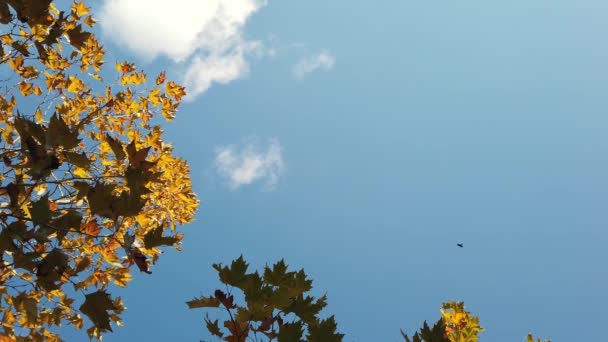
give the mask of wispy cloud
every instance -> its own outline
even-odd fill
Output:
[[[318,54],[310,56],[305,57],[296,64],[292,70],[294,75],[298,79],[303,79],[311,73],[318,71],[329,71],[334,67],[335,63],[335,58],[332,54],[327,51],[323,51]]]
[[[277,139],[272,139],[265,150],[260,150],[259,146],[255,140],[250,141],[245,143],[240,146],[222,146],[216,149],[215,163],[215,168],[220,175],[228,180],[229,186],[234,189],[257,182],[263,182],[268,189],[274,189],[278,183],[279,179],[284,171],[285,165],[282,153],[282,147]]]
[[[266,4],[266,0],[173,0],[169,2],[158,0],[104,0],[100,18],[103,29],[110,39],[116,39],[142,57],[150,60],[160,56],[167,56],[176,63],[183,63],[187,65],[183,82],[186,86],[190,97],[205,93],[213,83],[226,83],[246,76],[249,70],[249,59],[253,56],[258,56],[265,53],[265,46],[259,41],[248,41],[243,36],[243,29],[248,19]]]

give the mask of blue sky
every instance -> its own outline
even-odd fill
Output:
[[[484,341],[524,341],[528,332],[559,342],[593,340],[605,320],[608,244],[606,199],[608,195],[608,150],[606,104],[608,46],[606,42],[608,2],[599,0],[427,1],[301,1],[209,0],[204,2],[180,0],[169,2],[99,1],[93,11],[102,12],[102,36],[112,58],[134,60],[151,74],[165,68],[173,78],[187,84],[193,95],[180,108],[177,119],[166,126],[167,138],[191,164],[195,188],[202,201],[196,222],[182,228],[186,235],[181,253],[168,251],[150,275],[137,274],[128,289],[117,291],[126,301],[125,326],[103,338],[108,341],[158,340],[194,341],[208,337],[202,321],[204,311],[188,310],[183,302],[220,286],[211,263],[228,263],[242,253],[255,269],[283,258],[294,268],[304,268],[314,281],[316,295],[327,292],[330,301],[325,313],[335,315],[346,341],[397,341],[400,327],[411,333],[425,321],[436,321],[443,300],[464,300],[468,309],[480,316]]]

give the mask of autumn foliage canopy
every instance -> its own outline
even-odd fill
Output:
[[[51,0],[0,0],[0,71],[2,75],[0,98],[0,228],[0,295],[1,335],[12,340],[61,340],[52,327],[62,325],[71,325],[79,329],[87,324],[89,337],[100,337],[103,332],[112,330],[112,324],[120,324],[120,313],[125,309],[122,300],[110,293],[112,285],[126,286],[134,269],[149,273],[163,246],[178,246],[183,235],[175,231],[179,226],[192,220],[199,202],[192,190],[188,164],[174,155],[172,146],[164,142],[160,121],[173,119],[185,91],[183,87],[165,79],[165,72],[149,81],[147,75],[128,62],[118,62],[105,69],[103,46],[90,31],[95,22],[84,2],[75,2],[69,7],[58,9]]]

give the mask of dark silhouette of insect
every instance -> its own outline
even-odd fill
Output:
[[[463,243],[457,243],[457,246],[461,248],[463,248]]]

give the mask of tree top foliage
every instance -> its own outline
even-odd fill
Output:
[[[218,272],[219,280],[226,287],[227,292],[216,289],[213,295],[196,297],[186,303],[190,309],[211,308],[219,308],[226,318],[220,323],[220,319],[210,319],[208,312],[204,319],[209,334],[224,341],[240,342],[251,341],[307,342],[341,342],[345,335],[337,331],[337,323],[334,315],[322,319],[322,311],[327,305],[327,295],[317,298],[308,294],[312,289],[312,282],[303,269],[296,271],[288,271],[288,266],[282,259],[271,266],[265,266],[262,273],[248,272],[249,264],[241,256],[231,262],[230,267],[214,263],[213,268]],[[441,317],[431,328],[425,321],[421,329],[410,338],[402,329],[401,334],[405,342],[478,342],[480,332],[484,331],[479,322],[479,318],[465,309],[464,302],[447,301],[440,309]],[[540,338],[536,340],[531,335],[527,335],[527,342],[541,342]],[[212,312],[216,317],[219,312]]]
[[[120,313],[125,309],[122,300],[111,296],[113,286],[127,286],[133,267],[147,273],[159,257],[162,246],[178,246],[183,237],[175,228],[193,220],[199,201],[193,192],[188,164],[173,154],[173,147],[163,141],[163,131],[157,118],[173,119],[185,92],[183,87],[167,80],[164,71],[148,82],[148,76],[130,62],[116,62],[113,67],[106,68],[104,48],[90,30],[96,24],[85,2],[75,2],[60,10],[52,0],[0,0],[0,87],[0,168],[0,337],[21,340],[61,340],[52,327],[66,324],[82,329],[85,315],[91,323],[87,331],[89,336],[100,338],[103,332],[112,330],[112,322],[120,325]]]
[[[249,338],[253,340],[264,337],[269,341],[291,342],[310,341],[340,342],[344,335],[337,332],[337,324],[333,316],[323,319],[320,315],[321,311],[327,304],[327,295],[317,298],[308,294],[312,287],[312,282],[302,269],[298,271],[288,271],[288,266],[282,259],[270,267],[266,266],[261,276],[258,272],[246,272],[249,266],[241,256],[228,266],[217,264],[213,265],[222,283],[230,288],[229,294],[217,288],[212,296],[201,296],[186,303],[190,309],[205,308],[221,308],[228,314],[228,319],[224,320],[221,328],[217,320],[205,319],[206,327],[211,334],[226,341],[244,342]],[[239,289],[244,297],[244,304],[237,305],[232,290]]]

